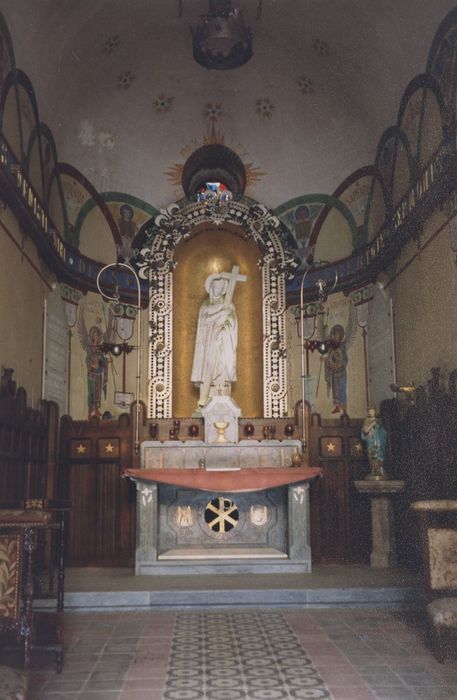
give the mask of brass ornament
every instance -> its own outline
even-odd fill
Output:
[[[260,527],[265,525],[268,519],[268,510],[266,505],[262,505],[252,505],[250,508],[250,522],[255,526]]]
[[[205,511],[205,520],[209,528],[215,532],[222,533],[228,532],[237,525],[239,516],[237,507],[235,503],[228,499],[223,497],[218,497],[209,502]]]

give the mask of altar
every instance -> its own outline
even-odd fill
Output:
[[[182,237],[188,226],[179,213],[170,210],[170,216],[177,217],[171,238],[158,219],[143,271],[150,279],[149,321],[152,332],[149,353],[148,413],[151,441],[142,441],[140,469],[128,469],[123,475],[135,481],[137,490],[135,570],[137,574],[290,573],[311,572],[309,481],[321,472],[308,466],[304,452],[307,440],[302,429],[299,439],[293,439],[295,426],[289,421],[279,434],[277,422],[293,416],[288,398],[285,281],[293,266],[293,256],[286,246],[280,222],[265,209],[249,207],[229,227],[209,226],[202,210],[197,208],[192,216],[192,233]],[[263,422],[260,439],[253,439],[254,425],[239,426],[243,415]],[[180,434],[180,421],[199,420],[187,425],[185,435]],[[149,265],[157,257],[169,264]],[[163,435],[163,420],[172,421]]]
[[[172,441],[142,443],[142,469],[129,469],[124,474],[137,483],[137,540],[135,562],[135,574],[281,573],[302,573],[311,571],[309,515],[309,481],[320,474],[320,469],[293,465],[301,447],[299,440],[269,441],[242,440],[238,443],[218,445],[195,440],[179,443]]]

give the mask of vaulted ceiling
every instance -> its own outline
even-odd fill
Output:
[[[235,0],[253,31],[253,57],[246,65],[231,71],[209,71],[193,61],[190,29],[209,8],[205,0],[5,0],[1,7],[13,38],[17,67],[26,72],[35,88],[41,118],[53,131],[60,159],[80,169],[99,191],[119,191],[134,195],[160,207],[183,195],[179,183],[181,167],[190,154],[212,136],[237,152],[248,167],[248,195],[272,207],[303,193],[332,192],[352,171],[373,162],[381,132],[396,121],[401,95],[412,78],[425,71],[428,53],[436,30],[454,3],[449,0],[337,0]]]

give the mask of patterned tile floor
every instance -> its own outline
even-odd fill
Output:
[[[245,698],[263,700],[282,698],[332,698],[336,700],[400,700],[411,698],[450,700],[457,699],[457,651],[451,647],[444,665],[436,662],[423,641],[424,633],[415,615],[385,609],[340,608],[320,610],[263,610],[167,612],[79,613],[66,614],[66,656],[62,675],[56,675],[51,665],[40,660],[31,676],[31,700],[232,700]]]

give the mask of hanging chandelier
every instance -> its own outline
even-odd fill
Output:
[[[245,24],[242,13],[236,8],[232,8],[230,0],[209,0],[209,12],[201,17],[201,23],[192,29],[193,41],[193,56],[195,61],[204,67],[210,69],[222,70],[233,69],[243,65],[248,62],[252,55],[252,34],[250,28]]]

